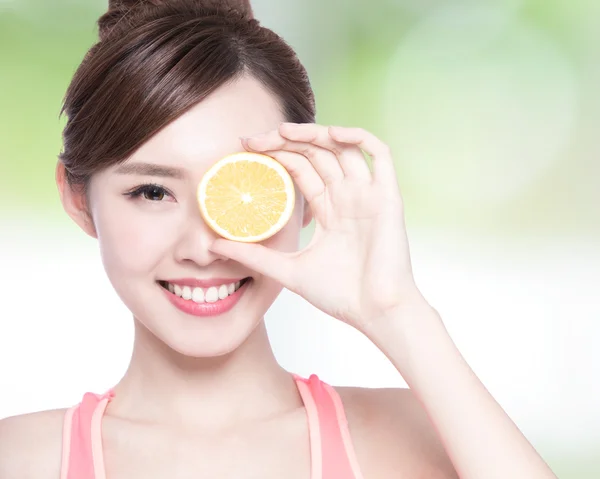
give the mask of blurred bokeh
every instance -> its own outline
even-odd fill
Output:
[[[416,275],[422,290],[443,316],[450,333],[477,374],[562,479],[600,478],[600,212],[600,162],[598,158],[600,101],[600,2],[529,0],[253,0],[256,17],[291,43],[308,69],[316,93],[319,123],[362,126],[392,145],[405,201]],[[84,389],[100,390],[111,383],[127,364],[132,332],[126,314],[104,276],[95,242],[78,231],[61,209],[53,180],[64,120],[58,117],[65,89],[81,58],[96,38],[95,20],[106,8],[105,0],[0,0],[0,185],[5,198],[0,203],[0,416],[73,403]],[[280,362],[301,373],[316,372],[332,383],[378,386],[403,383],[381,354],[361,336],[326,318],[286,292],[274,305],[268,324]]]

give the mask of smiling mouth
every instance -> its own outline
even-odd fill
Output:
[[[179,285],[175,283],[160,280],[158,283],[161,287],[167,290],[171,293],[185,300],[192,301],[196,303],[215,303],[232,295],[245,284],[253,280],[251,277],[247,277],[237,282],[207,287],[196,287],[185,285]]]

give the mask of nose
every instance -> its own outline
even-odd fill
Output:
[[[217,261],[226,261],[229,259],[217,254],[207,249],[218,236],[206,223],[202,217],[199,208],[194,205],[190,205],[190,209],[183,220],[179,236],[176,244],[174,253],[176,261],[183,263],[194,263],[201,267],[205,267]]]

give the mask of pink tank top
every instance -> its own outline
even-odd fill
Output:
[[[340,397],[333,387],[321,381],[315,374],[306,379],[293,374],[306,411],[309,429],[311,460],[311,479],[363,479],[354,451],[343,406]],[[80,403],[67,410],[64,420],[61,474],[60,479],[107,479],[104,466],[101,433],[101,421],[108,402],[115,396],[111,389],[102,395],[87,392]]]

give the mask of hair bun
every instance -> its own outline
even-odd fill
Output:
[[[220,11],[229,11],[234,10],[243,15],[245,18],[250,19],[254,17],[252,8],[249,0],[109,0],[109,6],[108,10],[98,21],[100,40],[104,40],[110,35],[113,30],[121,30],[132,25],[136,19],[143,16],[149,12],[157,12],[163,8],[167,11],[172,12],[181,8],[188,11],[191,10],[201,11],[203,9],[212,9]],[[118,25],[124,24],[122,28],[114,28]]]
[[[188,5],[198,7],[220,7],[236,9],[241,13],[251,13],[252,11],[249,0],[187,0],[183,2],[180,2]],[[109,0],[109,10],[124,8],[129,9],[143,5],[159,6],[164,5],[176,4],[178,0]]]
[[[152,5],[157,6],[165,2],[161,2],[160,0],[109,0],[108,5],[109,3],[109,10],[116,9],[124,7],[130,9],[136,7],[140,4],[148,4]]]

